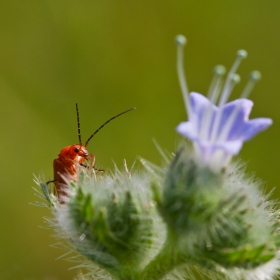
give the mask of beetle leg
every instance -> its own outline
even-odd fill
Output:
[[[95,160],[95,156],[93,154],[89,154],[88,157],[88,159],[92,159],[91,166],[92,167],[94,167]]]
[[[80,165],[86,168],[91,168],[96,172],[103,172],[106,170],[96,168],[94,167],[95,159],[94,155],[93,154],[89,154],[87,158],[87,160],[93,159],[92,160],[92,161],[90,165],[86,165],[82,163],[80,163]]]
[[[100,169],[93,167],[93,169],[97,172],[101,172],[101,173],[106,171],[102,169]]]
[[[96,168],[97,167],[92,166],[88,166],[84,164],[80,163],[80,165],[86,168],[90,168],[90,167],[94,169],[96,172],[105,172],[105,170]],[[51,180],[50,182],[52,182]]]
[[[99,169],[94,167],[95,159],[95,157],[92,153],[91,155],[90,153],[89,158],[92,158],[92,161],[91,166],[94,170],[96,172],[103,172],[106,170]]]

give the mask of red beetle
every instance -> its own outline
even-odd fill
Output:
[[[111,118],[102,125],[89,137],[84,146],[82,144],[80,130],[79,114],[78,109],[78,105],[76,102],[76,106],[78,129],[78,134],[79,144],[76,144],[63,148],[57,158],[53,161],[54,175],[54,180],[46,183],[54,182],[55,188],[55,193],[60,203],[64,203],[65,199],[68,195],[68,186],[67,182],[71,180],[76,182],[78,177],[78,172],[81,166],[87,167],[91,167],[97,172],[101,172],[105,171],[94,168],[95,159],[94,155],[89,153],[87,150],[87,146],[89,142],[96,133],[107,124],[112,120],[136,108],[132,108],[127,110]],[[90,165],[86,165],[83,163],[91,159],[92,161]]]

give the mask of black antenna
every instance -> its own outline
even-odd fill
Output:
[[[78,130],[78,134],[79,144],[82,145],[81,135],[80,131],[80,127],[79,114],[78,107],[78,103],[76,103],[76,110],[77,118]]]
[[[98,128],[89,138],[86,142],[85,145],[86,148],[89,142],[96,133],[100,130],[107,124],[114,119],[128,112],[137,109],[134,107],[132,108],[131,108],[111,118]]]

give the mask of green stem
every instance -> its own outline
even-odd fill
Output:
[[[180,251],[180,245],[178,241],[177,235],[169,231],[166,241],[161,250],[153,260],[140,272],[138,267],[124,266],[119,267],[115,270],[108,270],[114,279],[119,280],[160,280],[167,274],[177,267],[185,262],[186,258]]]
[[[167,239],[162,249],[158,254],[143,270],[137,278],[142,280],[146,279],[153,280],[161,280],[164,276],[175,268],[183,263],[185,259],[179,249],[178,239],[175,234],[169,231]]]

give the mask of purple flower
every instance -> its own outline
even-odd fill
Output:
[[[249,120],[249,115],[253,106],[253,102],[247,98],[256,83],[260,78],[260,73],[256,71],[252,71],[249,81],[241,95],[241,98],[228,103],[227,102],[234,87],[239,81],[240,77],[235,73],[240,63],[247,55],[246,51],[242,50],[238,51],[237,58],[227,76],[223,86],[223,77],[225,70],[223,66],[217,66],[215,69],[215,75],[209,90],[207,98],[200,94],[193,92],[189,95],[187,84],[184,77],[183,58],[183,47],[187,40],[180,34],[176,39],[178,46],[178,53],[177,66],[180,85],[182,90],[186,108],[188,115],[188,121],[180,123],[177,127],[177,131],[185,137],[191,140],[194,145],[196,158],[199,164],[208,166],[212,169],[217,171],[228,164],[232,156],[238,154],[244,142],[249,140],[257,134],[268,127],[272,124],[272,120],[268,118],[260,118]],[[218,100],[219,94],[221,98]]]
[[[194,143],[199,160],[208,165],[213,163],[217,169],[228,163],[232,155],[238,154],[244,142],[249,140],[257,134],[272,124],[272,120],[268,118],[260,118],[249,120],[249,115],[253,105],[253,101],[244,98],[235,100],[224,105],[219,108],[213,104],[205,97],[198,93],[192,92],[190,95],[190,106],[189,121],[180,123],[177,127],[177,131],[185,137],[189,139]]]

